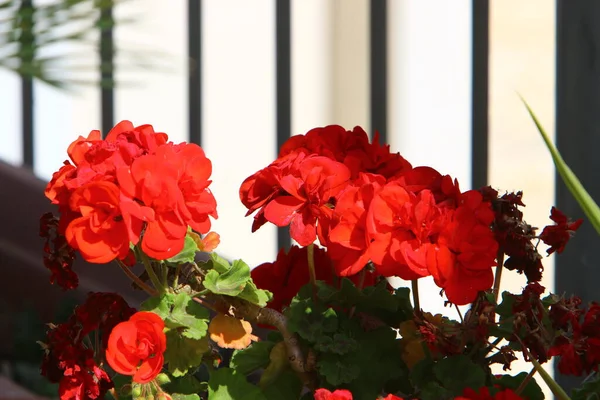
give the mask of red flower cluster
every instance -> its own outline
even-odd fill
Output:
[[[273,293],[273,298],[269,303],[269,308],[280,311],[289,305],[293,297],[297,295],[300,289],[310,281],[308,262],[307,247],[302,248],[293,245],[287,253],[281,249],[275,262],[262,264],[251,271],[252,280],[258,287]],[[315,265],[316,279],[334,285],[336,277],[332,261],[325,250],[321,248],[315,248],[313,256]],[[375,285],[377,274],[365,271],[364,278],[356,275],[349,278],[356,284],[364,287]]]
[[[343,389],[339,389],[332,392],[326,389],[320,388],[315,391],[314,396],[314,400],[354,400],[351,392],[347,390]],[[402,398],[396,396],[389,393],[383,400],[402,400]]]
[[[492,203],[492,207],[495,213],[493,228],[496,238],[503,253],[509,257],[504,264],[507,269],[514,270],[525,274],[529,282],[539,282],[542,277],[543,266],[541,261],[542,257],[537,250],[537,245],[532,242],[536,238],[536,229],[523,220],[523,213],[517,208],[526,206],[522,201],[522,192],[512,193],[507,193],[502,196],[498,196],[498,192],[490,187],[486,187],[480,190],[484,198]],[[543,241],[551,247],[546,251],[550,254],[556,251],[560,254],[573,233],[579,228],[583,221],[582,218],[574,222],[569,222],[566,216],[553,206],[550,217],[556,225],[546,226],[539,237]]]
[[[59,383],[59,394],[61,400],[83,400],[103,398],[107,391],[113,387],[111,379],[96,361],[98,355],[103,354],[108,342],[108,335],[115,326],[135,313],[119,295],[111,293],[91,293],[84,304],[76,308],[73,314],[67,322],[59,325],[52,325],[47,337],[47,342],[44,346],[45,353],[41,368],[41,372],[50,382]],[[88,348],[84,340],[91,332],[98,330],[100,349]]]
[[[522,201],[522,192],[512,193],[507,193],[498,197],[498,192],[490,187],[484,187],[481,191],[485,199],[491,202],[495,215],[493,229],[501,250],[508,258],[504,263],[504,267],[510,270],[515,270],[520,273],[524,273],[529,282],[537,282],[541,280],[542,276],[543,266],[541,261],[542,257],[537,250],[537,246],[531,242],[536,237],[535,228],[528,224],[523,219],[523,212],[518,208],[526,206]]]
[[[211,164],[200,147],[194,144],[174,144],[168,141],[165,133],[155,133],[151,125],[135,127],[128,121],[122,121],[111,130],[106,139],[102,139],[99,131],[92,131],[87,138],[80,137],[69,146],[68,153],[73,164],[67,161],[61,169],[55,173],[45,192],[47,197],[60,208],[61,218],[59,233],[64,235],[69,245],[80,252],[85,260],[95,263],[106,263],[116,258],[124,260],[130,252],[130,243],[137,244],[141,241],[142,250],[151,257],[161,259],[172,257],[182,250],[188,226],[201,233],[207,233],[210,228],[209,216],[216,218],[216,202],[208,188],[212,169]]]
[[[476,391],[470,388],[465,389],[462,396],[456,397],[453,400],[525,400],[510,389],[504,389],[492,395],[487,387],[484,387]],[[353,398],[352,393],[347,390],[339,389],[332,392],[326,389],[316,389],[314,396],[315,400],[352,400]],[[402,398],[389,393],[383,400],[402,400]]]
[[[592,303],[586,312],[578,307],[582,302],[578,297],[567,300],[563,299],[551,307],[549,314],[554,326],[562,333],[555,340],[548,353],[551,356],[560,356],[558,363],[558,370],[565,375],[581,376],[592,371],[597,371],[600,363],[600,304]]]
[[[414,167],[398,154],[391,154],[388,146],[380,146],[376,138],[371,144],[367,135],[360,127],[348,132],[337,125],[312,130],[305,135],[294,136],[283,145],[278,159],[269,166],[246,179],[240,189],[241,202],[248,208],[248,215],[255,212],[253,232],[268,221],[280,227],[290,225],[290,236],[302,246],[310,245],[318,238],[321,244],[327,247],[339,276],[351,276],[362,270],[371,261],[382,276],[398,276],[404,279],[415,279],[432,275],[437,285],[444,289],[450,302],[461,305],[473,301],[479,291],[489,289],[493,281],[492,271],[498,246],[491,229],[494,214],[489,203],[476,191],[460,192],[457,182],[428,167]]]

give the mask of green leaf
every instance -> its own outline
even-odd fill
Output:
[[[600,209],[596,203],[583,186],[577,177],[569,167],[564,160],[556,147],[555,147],[531,108],[522,96],[521,98],[530,116],[534,122],[546,145],[551,154],[555,165],[563,181],[582,209],[596,230],[600,235]]]
[[[425,386],[428,382],[432,380],[434,363],[430,358],[425,358],[415,364],[410,373],[410,378],[413,382],[415,386],[421,387]]]
[[[517,389],[528,375],[525,371],[519,374],[514,376],[508,375],[502,375],[501,378],[495,381],[503,388],[515,390]],[[537,383],[536,379],[531,379],[525,387],[521,393],[521,397],[525,398],[529,400],[543,400],[545,397],[542,390]]]
[[[247,264],[240,260],[235,260],[228,271],[220,274],[215,269],[208,271],[208,272],[203,283],[206,289],[215,294],[227,295],[235,297],[239,295],[244,289],[246,285],[250,280],[250,269]]]
[[[247,283],[243,290],[237,297],[245,300],[260,307],[266,307],[267,303],[272,299],[272,293],[266,290],[258,289],[254,283],[250,279]]]
[[[173,400],[200,400],[200,399],[199,395],[195,394],[182,394],[174,393],[170,395]]]
[[[435,382],[428,382],[420,391],[419,395],[419,399],[424,400],[442,400],[449,399],[453,398],[452,393]]]
[[[181,331],[185,337],[192,339],[201,339],[206,335],[208,327],[208,320],[210,316],[208,310],[198,303],[194,302],[192,297],[185,293],[179,293],[173,297],[173,307],[170,314],[165,321],[168,328],[185,328]]]
[[[315,349],[322,352],[328,352],[341,355],[345,354],[352,351],[355,351],[359,346],[357,341],[349,336],[343,333],[336,333],[332,336],[323,336],[320,338],[315,346]]]
[[[162,295],[157,297],[152,297],[148,299],[142,303],[140,309],[143,311],[147,311],[152,312],[160,316],[163,320],[166,319],[170,312],[173,302],[174,294],[166,293]]]
[[[260,378],[259,385],[262,389],[271,385],[280,377],[283,372],[290,369],[290,367],[286,347],[284,342],[278,342],[271,350],[269,357],[270,362],[263,372]]]
[[[184,245],[183,249],[176,255],[166,260],[169,264],[176,264],[191,263],[195,261],[195,255],[199,250],[197,245],[189,231],[185,238]]]
[[[442,387],[450,391],[455,395],[460,395],[466,387],[475,388],[479,388],[485,386],[486,374],[483,369],[472,361],[467,356],[461,355],[456,355],[441,360],[434,365],[433,370],[434,374],[440,382]]]
[[[189,370],[197,367],[201,364],[203,356],[209,349],[208,337],[198,340],[188,338],[184,336],[176,330],[171,330],[166,333],[167,341],[167,348],[164,354],[165,360],[168,365],[168,371],[175,377],[180,377],[188,373]]]
[[[317,368],[320,374],[325,377],[328,383],[333,386],[337,386],[350,383],[360,376],[360,368],[358,365],[350,364],[343,362],[338,356],[327,353],[321,357],[317,363]]]
[[[207,390],[206,383],[201,382],[192,375],[188,374],[181,377],[171,379],[171,382],[163,387],[167,393],[192,394],[198,393]]]
[[[211,261],[210,259],[210,267],[215,270],[220,274],[224,273],[231,269],[231,266],[229,262],[225,259],[220,256],[216,253],[215,254],[214,252],[210,254]]]
[[[230,367],[242,375],[247,375],[258,369],[267,367],[270,361],[269,355],[275,343],[268,341],[261,341],[257,342],[254,342],[248,347],[242,350],[236,350],[233,354],[230,363]]]
[[[263,392],[267,400],[295,399],[299,399],[303,386],[303,384],[295,373],[289,369],[278,376],[278,378],[263,390]]]
[[[581,387],[573,390],[571,394],[571,400],[600,400],[600,374],[596,373],[595,374],[585,379]]]
[[[502,294],[502,302],[498,305],[495,312],[503,318],[510,318],[513,314],[513,307],[517,297],[509,292],[505,291]]]
[[[221,368],[211,372],[208,384],[208,400],[266,400],[265,395],[261,392],[259,388],[247,382],[244,376],[229,368]]]

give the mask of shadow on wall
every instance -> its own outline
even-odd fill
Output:
[[[65,322],[76,304],[81,302],[89,292],[107,291],[120,293],[136,309],[145,296],[143,292],[133,289],[129,280],[116,265],[96,265],[77,260],[73,268],[79,276],[80,284],[76,290],[67,292],[49,282],[50,273],[43,264],[43,239],[39,237],[39,219],[44,213],[57,210],[44,196],[45,182],[34,176],[32,172],[24,168],[19,168],[0,162],[0,250],[0,327],[0,356],[2,373],[24,383],[26,387],[40,394],[56,393],[56,389],[40,379],[39,368],[43,352],[37,341],[45,338],[46,322]]]

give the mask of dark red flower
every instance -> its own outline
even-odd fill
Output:
[[[502,252],[508,256],[503,266],[509,270],[515,270],[520,273],[524,273],[529,282],[536,282],[541,280],[542,276],[543,266],[541,260],[541,256],[537,251],[537,245],[532,244],[532,240],[536,238],[535,228],[523,221],[523,213],[519,210],[519,206],[525,206],[522,200],[522,192],[512,193],[507,193],[498,198],[498,192],[488,186],[480,190],[485,198],[492,203],[492,207],[495,213],[495,217],[493,225],[493,230],[497,241]]]
[[[114,384],[108,375],[104,370],[97,366],[92,358],[87,358],[83,366],[77,365],[69,369],[65,370],[64,376],[59,383],[59,396],[61,400],[82,400],[103,398],[109,389],[113,388]]]
[[[110,332],[114,326],[135,312],[119,295],[111,293],[90,293],[85,303],[77,307],[67,322],[57,325],[51,325],[47,335],[46,343],[43,345],[45,352],[41,368],[41,372],[50,382],[59,383],[59,393],[61,400],[83,400],[104,398],[105,393],[114,386],[111,379],[95,360],[98,358],[102,359]],[[96,336],[100,347],[95,349],[84,344],[84,339],[93,331],[97,331]],[[86,343],[94,343],[93,340]]]
[[[566,375],[582,376],[586,368],[584,366],[582,357],[587,350],[587,342],[580,336],[579,332],[575,332],[573,339],[562,335],[555,340],[554,344],[548,353],[551,356],[560,356],[557,366],[561,374]]]
[[[489,388],[485,387],[476,390],[470,388],[466,388],[463,393],[463,395],[455,398],[455,400],[525,400],[514,392],[512,389],[505,389],[498,392],[493,395],[490,392]]]
[[[252,270],[251,275],[254,282],[261,289],[268,290],[273,293],[273,298],[269,303],[267,307],[280,311],[288,306],[293,298],[303,286],[309,283],[310,279],[308,264],[308,254],[306,246],[302,248],[293,245],[287,253],[281,249],[275,262],[261,264]],[[324,249],[315,247],[313,255],[315,264],[316,279],[334,285],[336,277],[332,261]],[[375,283],[376,275],[370,272],[366,272],[362,283],[363,287],[371,286]],[[358,285],[361,278],[358,274],[350,278]]]
[[[78,277],[72,269],[72,265],[75,259],[75,252],[73,248],[69,246],[65,237],[60,231],[59,226],[59,220],[51,213],[45,213],[40,220],[40,236],[45,239],[44,250],[44,265],[51,271],[50,282],[58,284],[63,290],[74,289],[79,285]]]
[[[573,296],[570,298],[561,298],[550,306],[549,314],[548,314],[554,328],[558,330],[562,330],[567,331],[569,324],[579,325],[580,316],[585,312],[580,307],[582,301],[578,296]]]
[[[543,230],[540,236],[541,240],[550,247],[547,251],[548,255],[556,251],[556,252],[561,254],[569,240],[575,232],[581,225],[583,223],[583,219],[579,219],[574,222],[569,222],[566,216],[561,211],[554,207],[552,207],[551,212],[550,219],[554,221],[555,225],[546,226]]]

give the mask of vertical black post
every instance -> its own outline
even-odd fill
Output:
[[[201,77],[202,71],[201,59],[202,31],[201,26],[202,0],[188,0],[188,56],[189,60],[188,95],[188,117],[189,141],[201,145],[202,143],[202,100],[201,95],[202,81]]]
[[[113,0],[107,0],[100,3],[101,7],[100,12],[100,46],[101,102],[101,117],[102,135],[107,135],[114,125],[114,90],[115,66],[114,57],[115,53],[114,44],[114,25],[113,10],[114,4]]]
[[[472,123],[471,174],[472,188],[477,189],[488,185],[488,104],[489,82],[489,0],[472,0]]]
[[[370,97],[371,121],[371,132],[379,131],[380,136],[380,140],[383,144],[387,142],[387,79],[387,0],[371,0],[370,5],[370,84],[371,88]]]
[[[36,43],[34,34],[35,10],[32,0],[22,0],[20,8],[20,17],[18,29],[20,30],[19,43],[19,52],[21,63],[20,67],[21,77],[21,96],[22,141],[23,164],[32,169],[34,165],[34,99],[33,80],[34,64],[36,49]]]
[[[276,121],[277,153],[283,143],[290,137],[291,129],[291,7],[290,0],[276,0]],[[291,244],[288,228],[278,228],[278,248],[289,248]]]
[[[600,158],[598,152],[600,145],[600,63],[598,56],[598,47],[600,43],[600,1],[578,1],[558,0],[557,4],[556,65],[556,140],[558,148],[567,163],[578,177],[586,189],[596,201],[600,201],[600,181],[597,176],[600,169]],[[600,237],[595,231],[558,175],[557,176],[556,193],[557,207],[571,218],[584,218],[584,223],[567,246],[564,252],[555,258],[555,290],[557,294],[576,295],[582,298],[584,304],[590,301],[600,301],[599,283],[600,279],[597,251],[600,241]],[[558,382],[568,391],[580,383],[581,379],[562,376],[555,370]]]

